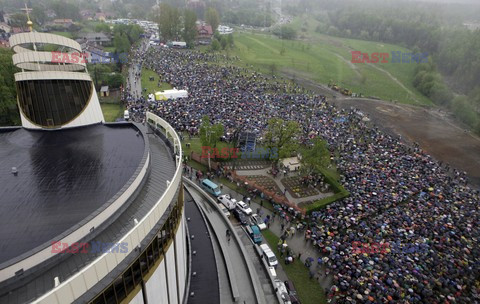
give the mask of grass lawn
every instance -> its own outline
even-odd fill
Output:
[[[182,141],[182,148],[184,152],[185,155],[189,155],[193,151],[199,154],[202,154],[202,144],[200,138],[195,138],[189,139],[185,132],[184,137],[184,141]],[[232,144],[229,144],[225,142],[217,142],[216,147],[219,151],[220,154],[222,148],[229,148],[233,146]],[[191,144],[189,148],[186,147],[186,143],[187,143]],[[213,150],[212,153],[213,155]]]
[[[145,93],[142,94],[146,97],[148,97],[148,94],[154,93],[160,91],[166,90],[168,89],[172,89],[172,87],[169,83],[161,82],[160,87],[158,87],[158,82],[160,77],[157,73],[152,70],[144,68],[142,68],[142,74],[141,79],[142,89],[145,88],[147,89]],[[152,77],[155,79],[152,81],[150,81],[150,77]]]
[[[116,119],[119,118],[123,117],[124,109],[122,104],[108,103],[100,103],[102,110],[106,122],[115,122]]]
[[[280,258],[280,254],[277,249],[277,245],[280,239],[274,233],[267,229],[262,231],[263,236],[277,257],[288,277],[294,284],[298,295],[302,304],[320,304],[326,303],[326,299],[324,291],[317,281],[309,278],[309,274],[308,270],[302,262],[297,259],[296,258],[293,264],[285,265],[284,260]]]
[[[407,52],[407,49],[394,45],[382,44],[375,42],[333,37],[316,33],[311,33],[306,41],[282,40],[270,35],[246,33],[237,33],[235,37],[235,48],[229,51],[229,55],[238,56],[244,64],[252,64],[262,72],[268,74],[278,74],[291,72],[308,79],[325,84],[334,81],[339,85],[350,89],[356,93],[361,93],[365,96],[375,96],[387,100],[396,100],[400,102],[411,104],[420,104],[431,105],[430,101],[415,89],[411,83],[414,72],[415,64],[397,64],[393,63],[375,64],[357,64],[351,63],[351,51],[356,50],[369,53],[398,51]],[[388,73],[397,79],[401,84],[390,77]]]

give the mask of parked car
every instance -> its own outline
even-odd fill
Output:
[[[208,179],[204,179],[201,184],[203,189],[208,192],[217,197],[221,195],[221,191],[219,187],[214,183]]]
[[[267,228],[267,226],[259,215],[255,214],[252,214],[251,218],[253,223],[258,226],[260,230],[263,230]]]
[[[283,304],[291,304],[290,298],[288,294],[288,292],[285,285],[281,280],[277,279],[274,280],[275,286],[275,290],[278,295],[282,298],[283,302]]]
[[[248,224],[247,219],[244,214],[243,214],[241,210],[237,209],[235,209],[232,211],[234,216],[242,225],[246,225]]]
[[[263,240],[262,234],[261,234],[260,230],[257,225],[253,225],[251,226],[246,226],[246,230],[248,235],[251,237],[252,241],[256,244],[261,244]]]
[[[243,212],[248,215],[252,214],[252,210],[247,204],[242,201],[239,201],[236,203],[238,208]]]
[[[277,260],[275,255],[268,245],[266,244],[261,244],[260,247],[262,251],[262,256],[265,260],[269,266],[276,267],[277,267],[278,264],[278,260]]]
[[[221,210],[222,210],[222,213],[228,218],[230,217],[230,213],[228,209],[222,204],[219,205]]]
[[[293,283],[292,281],[286,280],[288,281],[284,281],[285,286],[290,297],[290,302],[291,300],[292,304],[300,304],[300,301]]]
[[[226,195],[221,195],[217,197],[217,200],[222,204],[229,210],[231,210],[235,209],[236,205],[236,200],[231,198],[229,194],[224,194]]]

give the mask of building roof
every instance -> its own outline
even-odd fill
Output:
[[[10,26],[4,22],[0,22],[0,29],[2,29],[7,32],[10,32],[11,28],[11,26]]]
[[[109,36],[102,32],[94,33],[90,32],[88,33],[83,33],[81,37],[88,40],[88,41],[97,42],[110,42],[111,40]]]
[[[0,129],[0,192],[1,201],[0,208],[0,238],[2,242],[0,253],[0,264],[13,259],[57,238],[76,225],[85,220],[106,203],[117,195],[132,177],[140,164],[144,155],[145,143],[142,136],[137,136],[137,129],[128,124],[116,127],[100,125],[53,131],[29,131],[25,129],[8,130]],[[17,176],[11,173],[13,166],[19,170]]]
[[[21,33],[29,31],[27,29],[20,27],[12,27],[11,30],[13,34]]]
[[[73,20],[71,19],[57,19],[53,20],[53,23],[58,24],[69,24],[73,23]]]
[[[146,128],[141,125],[137,125],[144,135],[146,146],[150,154],[150,172],[147,176],[144,184],[139,187],[139,192],[135,196],[132,203],[119,216],[97,235],[87,242],[116,243],[135,226],[133,219],[142,219],[152,209],[162,196],[167,187],[167,180],[171,181],[175,171],[175,162],[171,145],[167,146],[160,136],[150,133],[146,133]],[[61,273],[61,279],[66,280],[100,256],[103,252],[90,252],[83,254],[67,254],[51,265],[46,265],[46,269],[37,270],[29,274],[28,278],[19,275],[16,282],[7,286],[0,285],[0,303],[22,303],[31,302],[55,287],[53,278]],[[85,294],[88,300],[95,296],[97,291],[92,289],[90,294]],[[158,223],[165,223],[166,213]],[[175,196],[172,202],[177,201]],[[142,161],[146,161],[146,155]]]
[[[209,25],[201,25],[197,24],[197,33],[200,35],[213,35],[213,31],[211,26]]]
[[[95,18],[100,19],[106,19],[106,14],[104,13],[96,13],[95,16]]]

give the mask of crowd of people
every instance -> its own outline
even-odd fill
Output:
[[[288,82],[265,76],[249,69],[220,64],[225,58],[193,51],[181,51],[169,49],[153,49],[141,58],[145,66],[157,72],[164,81],[179,89],[186,89],[189,94],[188,98],[164,101],[128,101],[129,109],[142,117],[147,109],[167,120],[177,131],[198,134],[202,116],[207,115],[213,123],[222,122],[227,140],[238,130],[253,132],[261,137],[269,119],[275,117],[299,122],[302,131],[300,142],[307,143],[312,137],[319,136],[327,141],[330,149],[337,151],[335,161],[338,170],[342,175],[342,184],[350,193],[349,197],[333,203],[312,215],[315,225],[313,242],[322,249],[326,259],[324,265],[333,276],[334,285],[329,292],[329,297],[335,297],[337,303],[476,303],[480,301],[480,247],[477,243],[480,236],[480,220],[479,191],[470,187],[465,174],[436,161],[417,146],[404,144],[399,139],[367,124],[356,110],[340,110],[327,103],[324,96],[312,94]],[[400,243],[417,244],[422,251],[407,252],[393,249],[386,252],[360,253],[351,249],[354,242],[365,244]]]

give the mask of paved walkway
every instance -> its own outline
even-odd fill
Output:
[[[141,78],[141,73],[142,67],[141,63],[136,59],[138,58],[133,58],[129,68],[127,81],[127,85],[130,89],[130,92],[133,98],[140,98],[142,94]],[[141,45],[139,49],[142,51],[144,51],[148,50],[149,45],[148,40],[143,40]],[[136,77],[137,73],[140,76]]]
[[[281,181],[285,176],[280,173],[275,178],[267,172],[271,169],[269,168],[263,168],[265,169],[253,170],[239,170],[235,172],[241,176],[260,175],[268,177],[273,180],[282,192],[285,191],[285,187]],[[319,200],[333,195],[335,194],[331,192],[323,193],[319,193],[318,195],[301,198],[295,198],[286,190],[285,195],[289,201],[297,205],[302,202],[310,201],[314,201]],[[287,174],[291,175],[289,176],[293,176],[296,174],[292,172]]]

